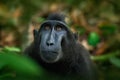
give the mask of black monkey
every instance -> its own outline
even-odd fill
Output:
[[[41,66],[49,72],[55,73],[55,74],[59,75],[64,76],[62,80],[94,80],[98,80],[96,75],[95,68],[93,63],[90,59],[89,53],[79,42],[78,44],[77,36],[71,32],[66,23],[64,20],[64,16],[60,14],[56,14],[57,13],[53,14],[50,14],[52,15],[48,16],[47,20],[41,24],[41,28],[37,31],[38,30],[34,30],[34,41],[31,46],[28,47],[25,51],[29,56],[38,62],[40,66]],[[66,78],[66,76],[71,78],[67,78]],[[73,76],[73,79],[71,77]]]

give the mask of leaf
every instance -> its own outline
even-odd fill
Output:
[[[22,51],[18,48],[14,47],[9,47],[7,46],[3,48],[4,50],[9,51],[19,52]]]
[[[103,54],[105,55],[95,56],[91,56],[91,59],[97,61],[104,61],[108,60],[113,57],[120,55],[120,51],[118,50],[108,53]]]
[[[91,32],[88,37],[88,44],[93,45],[91,46],[95,46],[99,43],[100,39],[99,35],[95,32]]]
[[[85,28],[84,28],[81,26],[75,25],[75,29],[79,31],[77,32],[81,35],[85,34],[86,31]]]
[[[2,69],[6,64],[6,63],[0,61],[0,69]]]
[[[36,74],[36,76],[40,74],[42,74],[42,70],[39,68],[37,64],[36,64],[31,60],[25,57],[12,53],[0,53],[0,63],[3,63],[7,64],[8,67],[14,70],[18,73],[20,74],[31,75],[35,76]]]
[[[110,57],[110,62],[115,66],[119,68],[120,68],[120,59],[116,57],[112,57],[111,59]]]
[[[45,18],[39,17],[40,18],[36,18],[37,23],[38,22],[42,22],[45,21]]]
[[[106,24],[108,25],[104,25],[100,26],[100,28],[103,32],[104,35],[114,34],[117,29],[117,26],[112,24]]]

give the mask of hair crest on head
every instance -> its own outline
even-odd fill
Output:
[[[58,13],[52,13],[48,16],[47,20],[54,20],[61,21],[65,23],[65,15]]]

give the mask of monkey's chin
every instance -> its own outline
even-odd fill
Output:
[[[60,58],[59,55],[60,57],[59,53],[50,51],[42,51],[40,55],[42,60],[47,63],[53,63],[57,62]]]

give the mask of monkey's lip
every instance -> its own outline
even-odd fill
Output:
[[[52,51],[42,51],[42,54],[54,56],[57,56],[58,54],[58,52]]]
[[[42,54],[41,55],[48,60],[51,60],[56,58],[58,54],[58,52],[54,51],[41,51]]]
[[[57,54],[59,52],[55,51],[45,50],[40,51],[43,53],[52,53]]]

